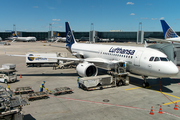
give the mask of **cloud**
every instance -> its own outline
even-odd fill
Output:
[[[127,2],[126,5],[134,5],[134,3],[132,2]]]
[[[129,14],[132,15],[136,15],[133,13]]]
[[[151,20],[158,20],[158,18],[151,18]]]
[[[164,19],[164,17],[161,17],[160,20]]]
[[[60,24],[57,22],[53,22],[50,24]]]
[[[52,21],[60,21],[60,19],[52,19]]]
[[[57,9],[53,7],[52,7],[48,7],[48,9]]]
[[[33,8],[38,8],[38,6],[33,6]]]
[[[147,20],[150,18],[141,18],[139,19]]]

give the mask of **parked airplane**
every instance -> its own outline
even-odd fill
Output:
[[[57,33],[57,37],[55,42],[59,42],[58,41],[62,42],[66,42],[66,37],[61,37],[59,33]]]
[[[161,42],[180,42],[180,38],[177,34],[168,24],[165,20],[160,20],[162,27],[162,28],[164,35],[164,39],[150,38],[149,38],[146,40]]]
[[[102,68],[109,70],[112,69],[116,69],[119,65],[120,63],[125,62],[127,63],[127,70],[133,73],[135,73],[143,76],[144,80],[143,84],[143,88],[149,86],[149,84],[146,80],[147,77],[150,76],[161,78],[174,76],[174,75],[178,74],[179,71],[177,67],[173,62],[168,60],[166,55],[163,53],[157,50],[149,48],[143,47],[122,46],[116,45],[109,45],[91,44],[77,43],[72,32],[68,22],[66,22],[66,43],[67,43],[66,47],[72,54],[73,55],[77,57],[78,58],[72,58],[54,57],[40,56],[43,57],[56,59],[63,60],[68,60],[77,61],[81,62],[77,65],[76,69],[77,73],[81,76],[87,76],[85,77],[95,76],[99,73],[97,67]],[[23,55],[8,55],[11,56],[18,56],[27,57],[29,56]]]
[[[171,27],[167,24],[165,20],[160,20],[161,22],[162,27],[164,35],[165,40],[172,42],[180,42],[180,38],[172,28],[171,30]]]
[[[9,37],[9,39],[12,39],[12,42],[17,41],[29,42],[30,41],[36,41],[36,37],[19,37],[14,33],[16,32],[12,32],[12,37]]]

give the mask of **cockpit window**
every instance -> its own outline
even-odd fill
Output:
[[[152,57],[148,60],[150,61],[153,61],[154,57]]]
[[[157,57],[153,60],[156,61],[160,61],[159,57]]]
[[[168,61],[168,59],[164,57],[160,57],[160,60],[163,61]]]

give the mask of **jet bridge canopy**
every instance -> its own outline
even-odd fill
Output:
[[[180,65],[180,43],[163,43],[161,44],[159,43],[157,44],[150,45],[147,47],[151,48],[156,49],[166,54],[169,60],[170,60],[177,65]]]

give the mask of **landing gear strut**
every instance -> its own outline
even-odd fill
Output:
[[[147,76],[143,76],[144,81],[142,85],[145,89],[147,87],[149,86],[149,83],[145,80],[149,77]]]

